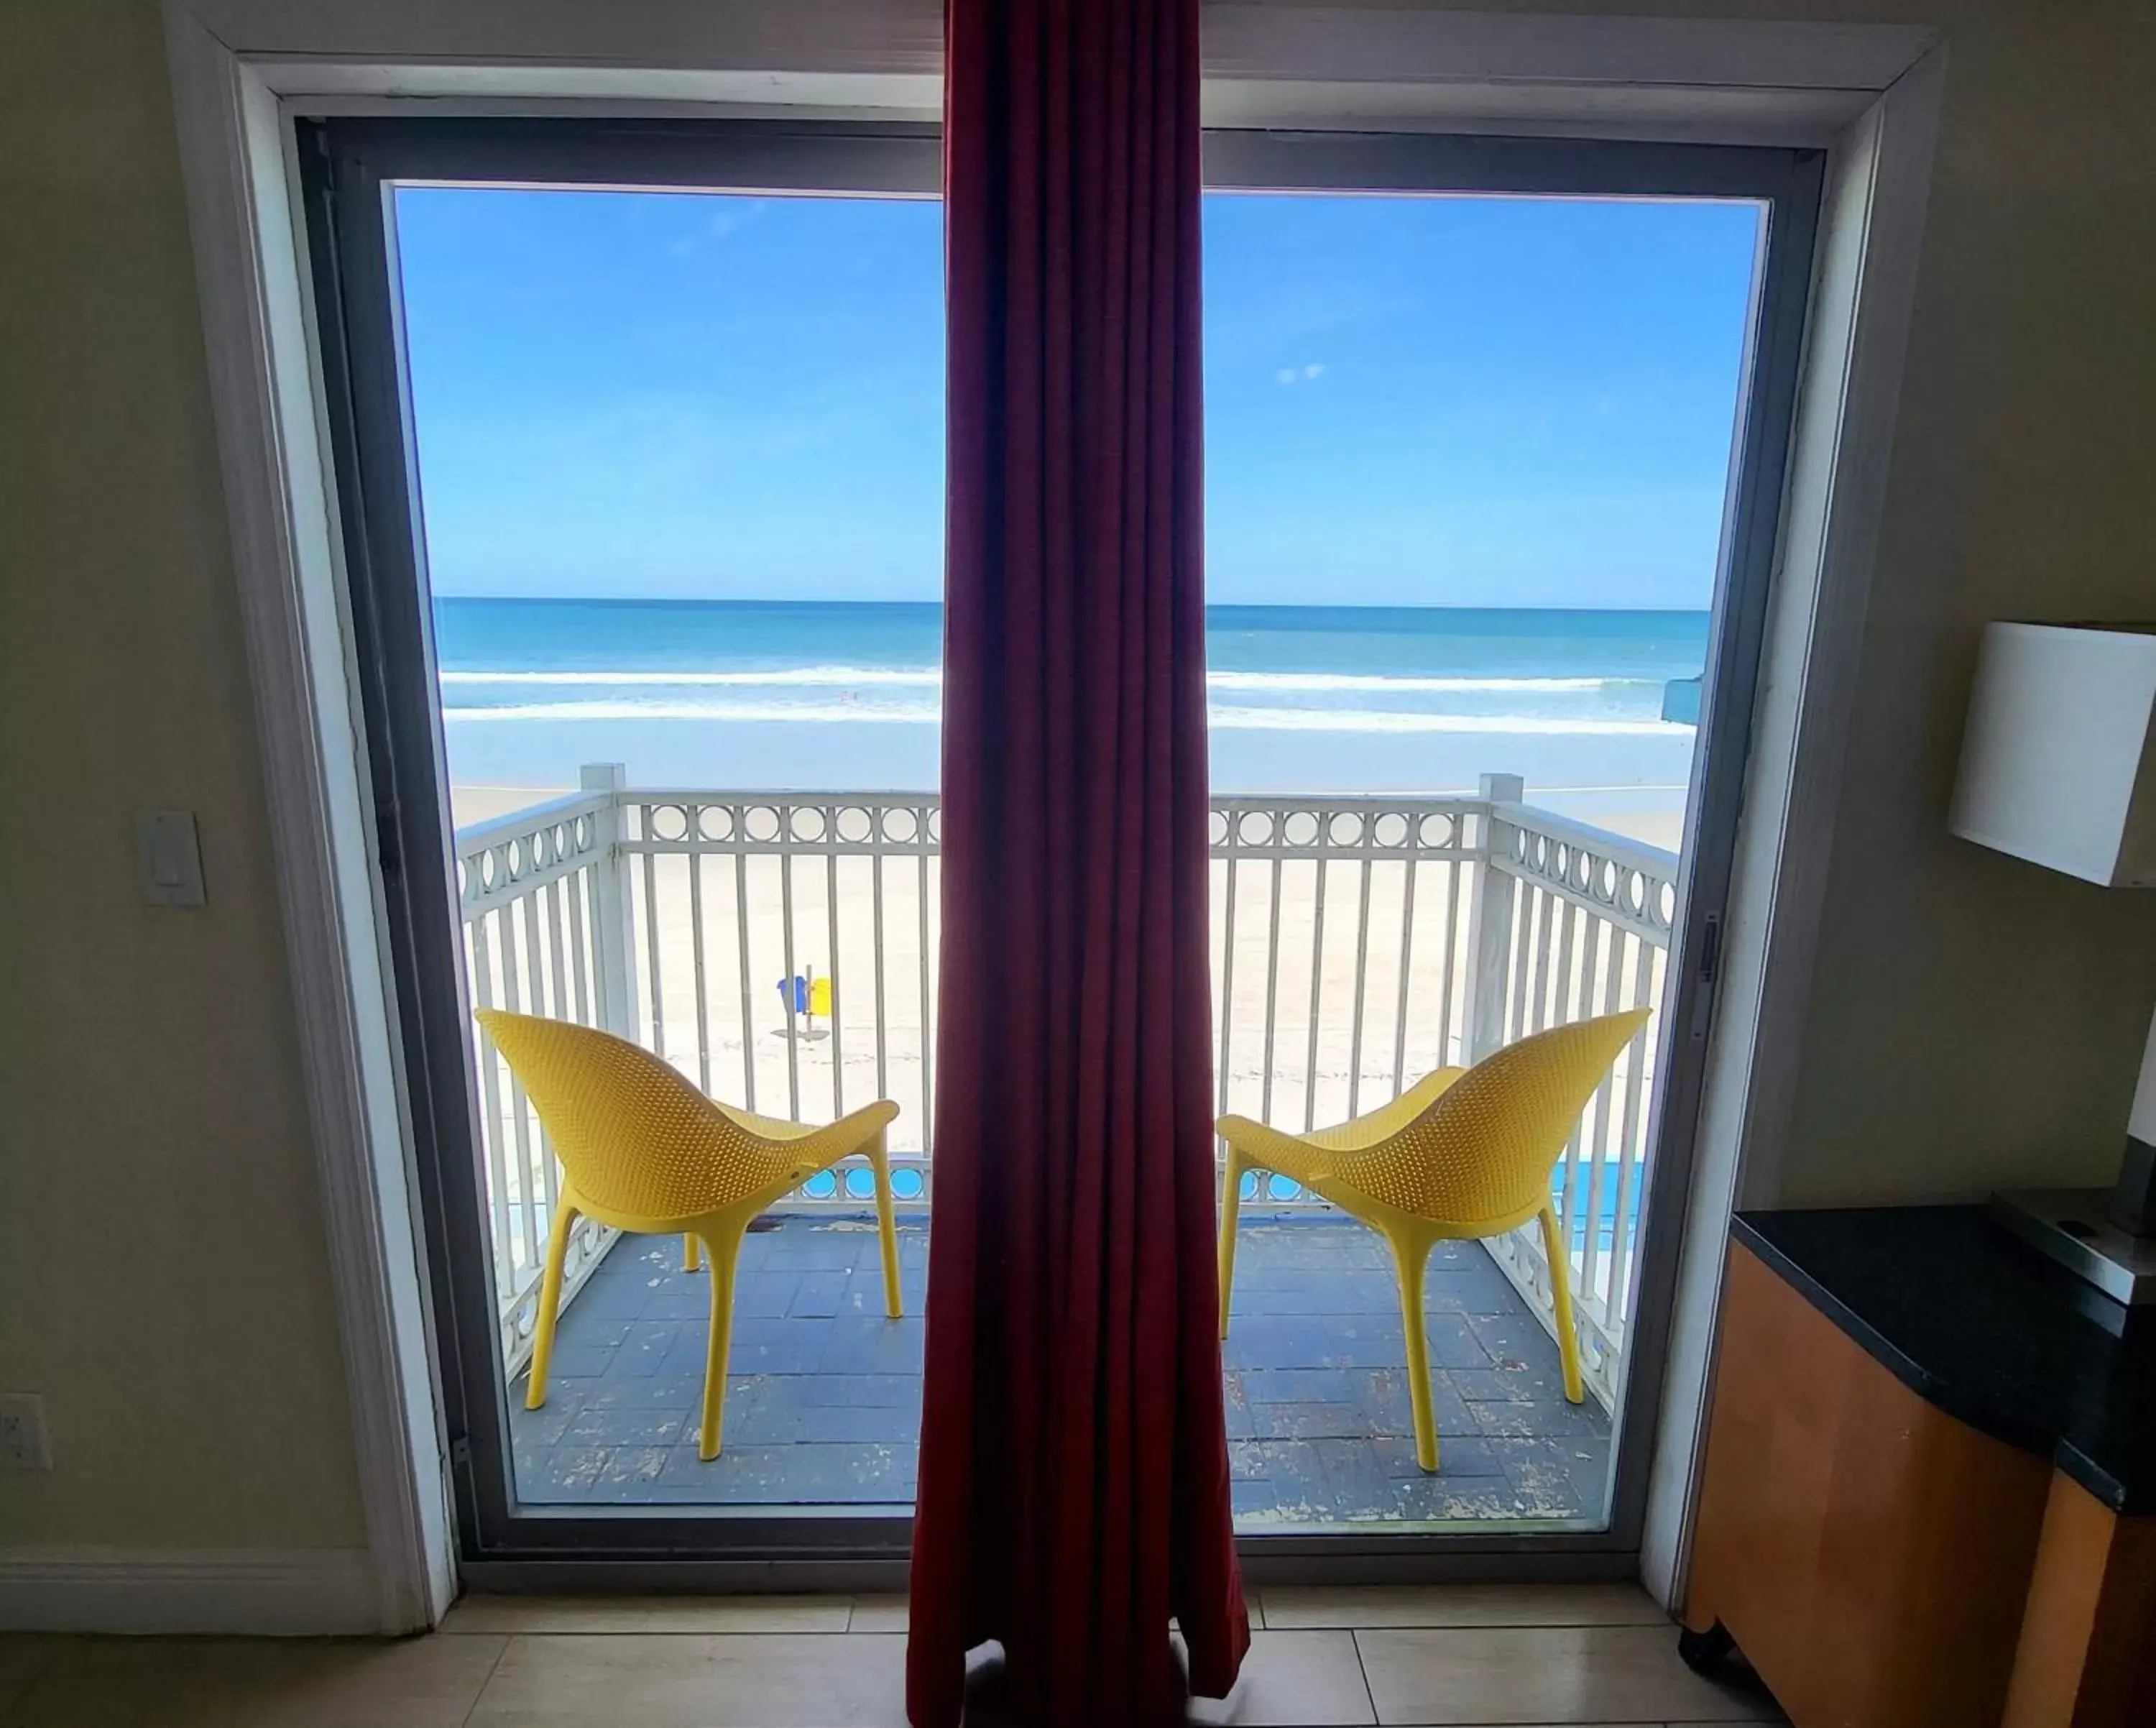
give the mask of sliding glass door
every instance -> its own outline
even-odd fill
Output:
[[[377,791],[396,838],[392,915],[465,1547],[478,1561],[554,1553],[783,1554],[887,1569],[905,1553],[919,1410],[935,912],[942,512],[942,241],[936,140],[906,129],[359,122],[309,129],[311,215]],[[630,1044],[738,1112],[732,1129],[759,1145],[890,1098],[891,1237],[878,1228],[873,1173],[857,1148],[752,1220],[728,1281],[678,1237],[626,1232],[573,1202],[594,1178],[560,1157],[544,1093],[493,1011],[567,1024]],[[725,1372],[711,1371],[714,1333],[731,1345]]]
[[[1240,135],[1210,141],[1205,270],[1215,1011],[1219,1108],[1299,1135],[1368,1118],[1428,1079],[1556,1026],[1648,1010],[1554,1156],[1550,1219],[1440,1241],[1408,1307],[1430,1366],[1417,1373],[1387,1239],[1287,1171],[1243,1170],[1225,1371],[1240,1530],[1327,1549],[1378,1533],[1623,1541],[1637,1525],[1674,1232],[1661,1221],[1681,1183],[1712,983],[1712,938],[1726,871],[1810,246],[1818,162],[1795,155],[1484,140]]]
[[[721,1577],[898,1581],[909,1541],[935,1157],[943,321],[938,142],[929,131],[870,125],[367,119],[302,125],[310,244],[417,1160],[465,1554],[473,1566],[700,1566]],[[1369,1113],[1423,1078],[1553,1025],[1636,1005],[1654,1013],[1596,1094],[1551,1176],[1570,1320],[1534,1230],[1448,1242],[1421,1292],[1436,1468],[1419,1442],[1401,1299],[1379,1239],[1281,1172],[1242,1171],[1225,1378],[1239,1529],[1253,1556],[1460,1556],[1605,1569],[1635,1547],[1666,1300],[1777,508],[1820,165],[1804,153],[1506,140],[1219,134],[1209,139],[1205,239],[1216,1103],[1296,1134]],[[544,1088],[480,1011],[550,1020],[635,1046],[770,1141],[888,1100],[884,1166],[853,1145],[757,1212],[719,1302],[703,1255],[578,1210]],[[1584,1372],[1570,1398],[1556,1340],[1569,1323]]]

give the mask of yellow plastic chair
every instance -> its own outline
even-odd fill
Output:
[[[1219,1252],[1222,1337],[1227,1336],[1242,1173],[1250,1168],[1278,1172],[1327,1199],[1387,1237],[1397,1265],[1419,1465],[1434,1473],[1439,1463],[1423,1303],[1424,1268],[1437,1241],[1498,1236],[1538,1216],[1550,1270],[1565,1394],[1573,1404],[1584,1399],[1566,1248],[1552,1204],[1551,1172],[1584,1108],[1619,1055],[1650,1017],[1645,1008],[1552,1028],[1499,1050],[1471,1068],[1446,1067],[1430,1075],[1391,1103],[1343,1124],[1296,1137],[1237,1115],[1223,1116],[1216,1126],[1228,1146]]]
[[[538,1309],[526,1404],[534,1410],[544,1404],[568,1229],[578,1213],[628,1232],[685,1236],[689,1270],[696,1269],[697,1242],[708,1251],[711,1272],[711,1314],[699,1453],[707,1461],[720,1451],[734,1281],[739,1245],[751,1220],[807,1179],[852,1154],[865,1152],[874,1173],[887,1315],[901,1316],[898,1258],[885,1133],[899,1107],[880,1100],[823,1128],[767,1118],[714,1102],[653,1053],[612,1035],[560,1021],[483,1009],[475,1017],[516,1073],[547,1129],[565,1173],[552,1222]]]

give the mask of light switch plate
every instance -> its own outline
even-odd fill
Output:
[[[47,1472],[53,1467],[42,1396],[30,1393],[0,1393],[0,1468]]]
[[[206,903],[196,822],[192,811],[167,810],[143,812],[138,820],[138,851],[142,894],[149,904],[173,908],[199,908]]]

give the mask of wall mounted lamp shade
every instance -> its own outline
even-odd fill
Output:
[[[1986,630],[1971,702],[1950,824],[1959,836],[2105,887],[2156,887],[2156,626],[2077,627],[1994,622]]]
[[[2156,887],[2156,625],[2064,626],[2002,622],[1987,626],[1974,684],[1949,825],[1958,836],[2102,887]],[[2028,1191],[1995,1195],[1993,1212],[2003,1224],[2123,1304],[2156,1305],[2156,1023],[2152,1026],[2128,1127],[2123,1171],[2114,1191]]]

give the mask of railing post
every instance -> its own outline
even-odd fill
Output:
[[[598,1006],[602,1028],[633,1041],[638,1035],[634,1020],[634,912],[625,861],[621,850],[624,821],[621,800],[627,774],[624,764],[594,764],[582,767],[581,786],[586,791],[611,794],[606,805],[594,815],[598,858],[593,867],[595,897],[594,950],[598,972]]]
[[[1512,936],[1513,877],[1491,867],[1491,857],[1509,854],[1516,830],[1512,824],[1498,817],[1492,809],[1486,810],[1481,821],[1476,890],[1471,901],[1468,939],[1469,974],[1466,1010],[1466,1062],[1471,1066],[1502,1047],[1504,1041],[1504,1014]],[[1524,780],[1516,774],[1486,774],[1481,777],[1480,796],[1486,806],[1523,802]]]

